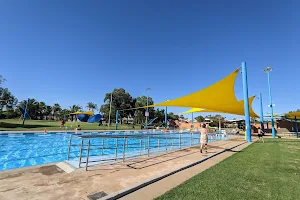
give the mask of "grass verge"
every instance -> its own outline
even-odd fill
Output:
[[[299,185],[300,179],[300,140],[292,139],[265,139],[265,143],[256,142],[248,147],[200,174],[197,175],[184,183],[164,194],[155,200],[179,199],[189,200],[204,199],[208,200],[213,199],[252,199],[300,199],[300,193]]]

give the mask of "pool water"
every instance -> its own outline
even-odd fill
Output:
[[[67,160],[70,136],[75,133],[53,133],[45,135],[34,133],[18,133],[14,134],[0,134],[0,170],[5,170],[24,167],[57,162]],[[199,143],[199,134],[181,134],[181,146],[178,139],[179,134],[168,134],[169,137],[174,139],[166,141],[165,136],[156,136],[152,138],[150,133],[149,148],[152,153],[165,151],[166,145],[169,150],[182,148]],[[96,156],[109,157],[115,155],[116,149],[115,151],[116,138],[104,138],[104,149],[98,148],[90,151],[90,156]],[[133,156],[138,154],[136,153],[141,151],[140,144],[140,139],[133,138],[129,138],[127,142],[126,149],[127,156]],[[73,136],[72,144],[78,146],[72,146],[70,153],[70,160],[78,159],[80,150],[81,139],[77,138]],[[94,133],[81,133],[84,134],[103,134],[109,135],[132,134],[137,134],[137,132],[105,132],[98,133],[92,132]],[[122,158],[124,139],[119,137],[118,141],[119,147],[117,151],[118,155],[118,158]],[[227,139],[221,136],[215,137],[217,136],[209,135],[209,142]],[[96,139],[91,139],[91,143],[95,148],[98,145],[102,145],[102,140],[98,138]],[[147,137],[142,140],[144,150],[148,149],[148,139]],[[86,150],[82,152],[83,158],[86,154]],[[160,143],[158,148],[158,137],[160,137]],[[83,145],[87,145],[87,140],[85,140]],[[140,135],[142,132],[138,132]]]

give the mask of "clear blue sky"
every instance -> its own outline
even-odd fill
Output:
[[[261,71],[268,65],[272,66],[271,82],[273,90],[273,100],[276,105],[275,111],[280,113],[300,108],[299,101],[300,94],[298,88],[300,69],[298,65],[300,48],[299,1],[257,1],[224,0],[216,1],[193,1],[157,0],[145,1],[135,0],[125,1],[121,0],[93,1],[60,1],[56,0],[40,1],[11,1],[0,2],[0,73],[8,80],[5,84],[20,101],[29,97],[51,104],[58,103],[65,107],[74,104],[86,105],[89,100],[101,105],[105,94],[113,89],[123,87],[134,96],[146,95],[145,87],[152,87],[151,95],[157,103],[193,92],[209,85],[226,76],[239,66],[242,61],[246,61],[248,66],[249,95],[263,93],[265,112],[268,112],[268,102],[267,75]],[[240,74],[235,87],[237,98],[242,99],[242,84]],[[255,100],[254,108],[259,114],[259,101]],[[178,112],[186,110],[178,108],[170,108],[171,111]]]

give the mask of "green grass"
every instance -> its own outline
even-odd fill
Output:
[[[300,199],[300,140],[274,139],[265,139],[265,144],[257,142],[216,165],[201,173],[156,199],[157,200],[164,200],[168,199],[177,200],[193,200],[204,199],[209,200],[222,199],[247,199],[251,200],[256,199],[280,199],[284,200],[293,199]]]
[[[4,120],[0,120],[0,131],[43,131],[45,127],[48,130],[61,130],[60,128],[61,122],[59,121],[37,120],[27,120],[25,121],[25,125],[23,128],[22,121],[18,119],[2,119]],[[68,127],[68,130],[74,130],[77,124],[80,124],[81,129],[84,130],[106,130],[110,129],[111,130],[115,129],[115,124],[111,124],[111,126],[110,127],[106,126],[98,126],[98,123],[88,124],[90,123],[83,122],[77,123],[79,122],[66,122],[66,126]],[[119,124],[118,129],[121,130],[129,130],[133,129],[132,125],[125,125]],[[140,129],[140,125],[135,125],[135,129]],[[72,125],[72,128],[69,127]]]

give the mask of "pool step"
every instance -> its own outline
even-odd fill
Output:
[[[69,174],[73,172],[73,170],[74,172],[76,168],[75,168],[66,162],[64,161],[65,162],[60,162],[55,165],[64,171]]]

